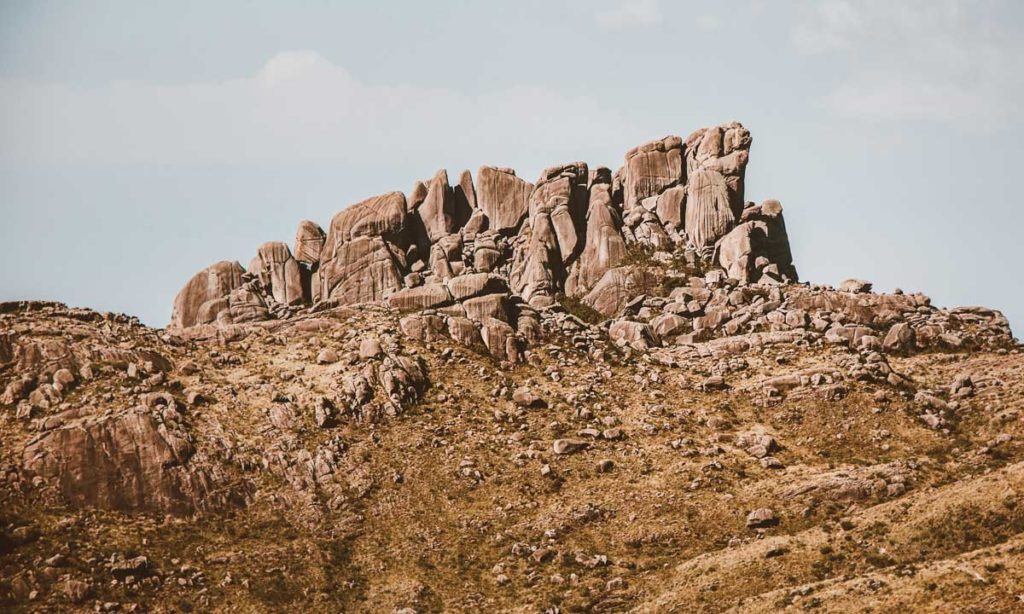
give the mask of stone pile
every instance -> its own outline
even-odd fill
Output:
[[[867,353],[876,352],[907,354],[925,350],[999,349],[1012,347],[1014,342],[1008,321],[997,311],[976,307],[942,309],[932,306],[929,297],[919,294],[878,294],[844,291],[822,286],[757,284],[746,284],[713,270],[704,277],[689,277],[683,285],[674,288],[664,296],[641,297],[621,309],[619,318],[610,322],[609,337],[612,342],[642,350],[657,346],[676,347],[677,353],[718,357],[742,353],[752,348],[780,343],[810,345],[832,344]]]

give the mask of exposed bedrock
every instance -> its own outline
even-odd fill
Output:
[[[427,180],[415,182],[408,194],[396,191],[369,198],[337,212],[325,231],[312,220],[299,223],[293,249],[276,240],[260,246],[247,271],[235,262],[220,262],[194,276],[177,295],[170,328],[179,330],[197,326],[220,326],[287,317],[300,310],[386,301],[400,311],[445,310],[441,322],[426,321],[470,342],[482,341],[492,353],[509,359],[527,341],[518,326],[520,310],[549,308],[564,296],[576,298],[610,317],[621,312],[627,302],[657,285],[648,263],[720,269],[742,283],[785,283],[797,280],[780,203],[771,199],[759,205],[744,202],[744,175],[751,143],[750,132],[737,122],[698,130],[685,139],[672,135],[631,148],[618,171],[576,162],[547,167],[534,184],[521,179],[512,169],[488,166],[450,176],[443,168]],[[488,290],[477,296],[454,296],[462,278],[487,280]]]

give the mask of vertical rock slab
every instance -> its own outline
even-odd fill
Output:
[[[754,221],[764,224],[764,239],[756,255],[766,258],[769,263],[775,265],[780,280],[791,281],[798,281],[798,275],[793,262],[792,254],[783,214],[783,209],[779,200],[764,200],[760,205],[749,206],[744,210],[740,221],[744,223]]]
[[[299,262],[304,300],[308,302],[319,302],[321,286],[319,271],[319,263],[326,240],[326,232],[317,224],[308,220],[303,220],[297,229],[293,256]]]
[[[317,224],[309,220],[302,220],[299,225],[296,234],[293,256],[299,263],[309,266],[319,263],[321,255],[326,239],[326,232]]]
[[[749,159],[749,149],[752,141],[749,131],[737,121],[719,126],[700,129],[691,134],[686,140],[686,171],[688,176],[699,170],[713,171],[721,175],[727,189],[727,196],[734,218],[738,219],[742,212],[744,204],[744,191],[745,169]]]
[[[585,229],[584,220],[589,172],[585,163],[579,162],[545,169],[530,197],[528,222],[521,233],[519,247],[513,258],[513,270],[509,277],[513,287],[527,302],[537,297],[552,297],[564,288],[568,266],[578,255],[581,233]]]
[[[611,183],[609,182],[593,184],[590,189],[588,206],[586,216],[585,246],[578,260],[573,264],[566,282],[565,293],[570,296],[580,296],[586,294],[604,275],[608,270],[618,265],[626,255],[626,244],[621,232],[621,220],[612,202]]]
[[[722,175],[716,171],[704,170],[695,170],[689,179],[685,220],[685,230],[691,242],[699,251],[711,246],[731,229],[735,221],[729,202],[728,189]]]
[[[446,171],[442,169],[435,174],[427,187],[427,192],[423,202],[414,210],[422,222],[422,224],[431,245],[453,231],[454,194],[449,185]]]
[[[286,244],[282,242],[266,242],[258,248],[256,258],[259,262],[258,274],[263,285],[269,290],[271,295],[276,302],[286,305],[295,305],[303,302],[303,296],[301,276],[299,265]]]
[[[513,169],[483,166],[478,170],[476,192],[478,205],[487,217],[489,229],[506,235],[515,234],[527,213],[530,195],[533,189],[531,184],[517,177]]]

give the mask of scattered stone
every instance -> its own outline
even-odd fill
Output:
[[[331,364],[336,363],[340,359],[338,355],[334,350],[330,349],[324,349],[319,352],[316,359],[319,364]]]
[[[524,386],[516,389],[513,393],[512,398],[514,403],[520,407],[529,408],[540,408],[547,407],[547,403],[531,389]]]
[[[555,439],[552,445],[552,448],[555,454],[562,455],[568,455],[587,448],[589,444],[585,441],[568,439]]]
[[[843,281],[838,288],[840,292],[859,293],[867,293],[871,291],[872,287],[872,283],[861,279],[850,278]]]
[[[749,528],[764,528],[777,525],[779,521],[774,511],[769,508],[759,508],[750,512],[746,519],[746,526]]]

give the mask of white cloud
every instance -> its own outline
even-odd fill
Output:
[[[312,50],[278,52],[254,76],[223,81],[170,85],[122,81],[96,87],[0,80],[0,160],[27,162],[58,162],[119,163],[299,162],[321,160],[378,163],[396,159],[437,159],[442,150],[478,154],[478,163],[501,163],[529,157],[530,152],[543,150],[556,155],[584,148],[593,150],[610,141],[625,143],[629,122],[588,98],[567,96],[548,89],[524,86],[483,93],[468,93],[444,87],[368,84]]]
[[[890,0],[828,0],[818,3],[804,3],[790,32],[792,44],[801,52],[828,62],[837,84],[823,99],[825,106],[839,116],[877,121],[917,120],[992,126],[1013,117],[1024,91],[1024,43],[1013,29],[1015,5],[998,0],[905,0],[897,3]]]
[[[594,16],[599,27],[610,30],[634,27],[648,27],[661,23],[662,17],[658,0],[616,0],[614,6],[599,12]]]

